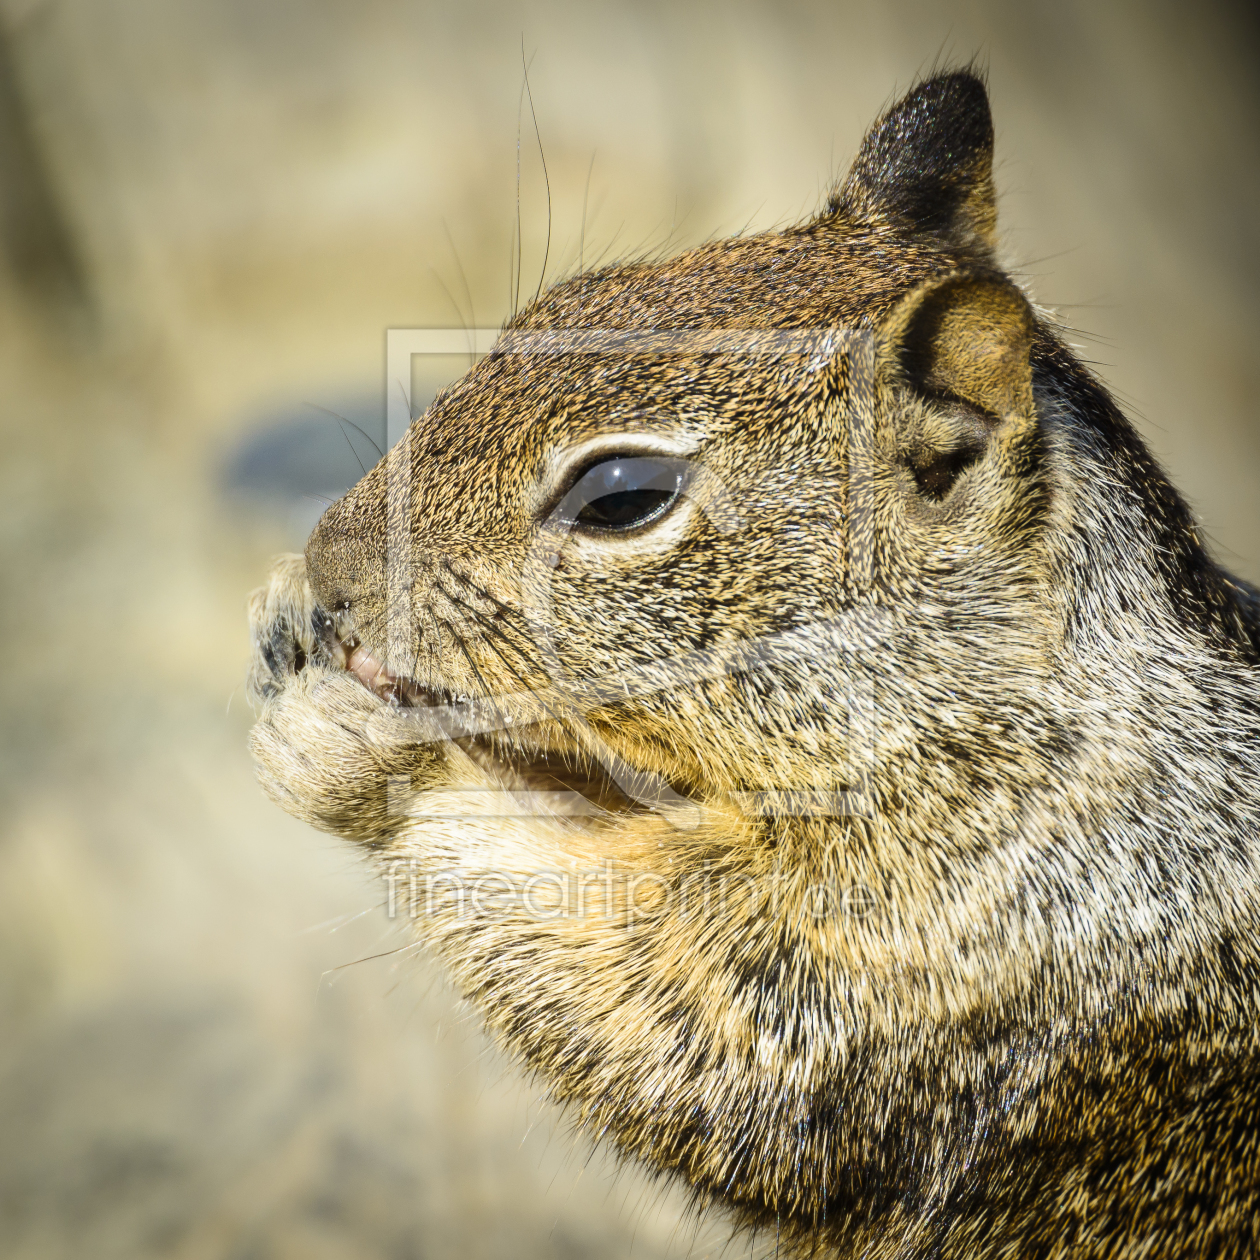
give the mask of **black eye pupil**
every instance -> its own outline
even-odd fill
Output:
[[[630,528],[656,515],[673,497],[672,492],[650,489],[619,492],[605,495],[585,505],[577,516],[577,522],[609,528]]]
[[[645,524],[662,514],[678,495],[682,479],[680,461],[645,457],[614,457],[594,465],[580,478],[569,496],[570,518],[577,524],[607,530],[629,530]]]

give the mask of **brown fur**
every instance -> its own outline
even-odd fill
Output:
[[[991,125],[983,86],[965,71],[922,83],[874,126],[846,181],[815,220],[785,231],[712,243],[663,263],[619,265],[558,284],[511,324],[498,350],[452,387],[321,524],[254,599],[254,691],[264,705],[252,742],[264,786],[293,814],[367,844],[428,940],[500,1037],[592,1131],[800,1249],[850,1257],[1253,1255],[1260,1161],[1257,1064],[1260,601],[1207,558],[1188,513],[1109,397],[996,264]],[[665,452],[698,470],[667,515],[623,537],[555,527],[550,509],[590,450]],[[596,804],[585,816],[458,817],[470,787],[574,787]],[[751,344],[715,353],[684,339],[662,353],[577,352],[577,330],[750,330]],[[468,905],[431,875],[554,877],[550,918],[510,899]],[[357,641],[384,667],[374,693],[346,669]],[[802,330],[787,352],[756,351],[767,330]],[[817,890],[862,890],[861,914],[843,896],[817,914]],[[852,808],[780,808],[804,790]],[[546,354],[513,352],[547,331],[559,340]]]

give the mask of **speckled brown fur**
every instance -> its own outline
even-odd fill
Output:
[[[1260,823],[1260,598],[1207,557],[1189,514],[1114,403],[997,265],[989,108],[982,83],[963,71],[923,82],[874,126],[845,182],[814,221],[784,231],[715,242],[665,262],[618,265],[557,284],[511,323],[505,343],[439,399],[255,597],[255,754],[263,784],[288,811],[367,845],[384,870],[581,874],[607,863],[649,879],[656,898],[639,917],[625,891],[614,914],[480,912],[417,904],[415,924],[501,1039],[591,1131],[805,1254],[875,1257],[1244,1257],[1260,1249],[1257,1026]],[[605,451],[669,448],[706,473],[661,521],[617,540],[545,532],[567,453],[606,438]],[[460,788],[517,785],[514,766],[584,762],[598,746],[678,793],[653,809],[610,805],[594,816],[455,819],[399,810],[393,787],[453,806]],[[514,354],[511,335],[586,330],[850,330],[799,354]],[[435,741],[419,710],[395,707],[339,667],[347,640],[368,646],[400,694],[503,715],[479,736]],[[856,679],[869,683],[867,804],[858,813],[750,813],[743,792],[854,788]],[[617,681],[700,651],[729,665],[616,694]],[[870,913],[805,913],[810,888],[865,889]],[[768,669],[739,666],[740,645],[801,633],[811,651],[776,650]],[[722,904],[683,894],[699,876],[728,878]]]

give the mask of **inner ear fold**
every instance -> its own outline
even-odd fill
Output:
[[[1036,430],[1030,357],[1037,321],[1020,289],[998,275],[963,272],[937,278],[908,294],[880,329],[881,356],[885,373],[934,405],[914,434],[899,435],[907,461],[925,495],[942,498],[962,470],[982,455],[993,440],[1001,440],[1014,458],[1021,435]]]
[[[991,417],[960,401],[927,407],[901,439],[902,456],[923,496],[934,501],[941,500],[950,492],[959,475],[984,455],[994,426]]]

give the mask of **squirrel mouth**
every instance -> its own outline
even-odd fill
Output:
[[[415,707],[450,703],[454,698],[435,689],[426,688],[393,673],[353,635],[334,642],[333,657],[337,664],[354,676],[370,691],[380,697],[404,707]]]
[[[565,723],[554,714],[526,716],[523,721],[515,719],[516,697],[472,697],[396,675],[353,634],[343,638],[334,637],[328,645],[334,663],[358,679],[367,690],[401,709],[477,710],[483,720],[455,724],[448,737],[506,792],[544,793],[559,813],[620,815],[646,813],[652,808],[652,799],[624,789],[602,761],[576,740],[556,731]]]

